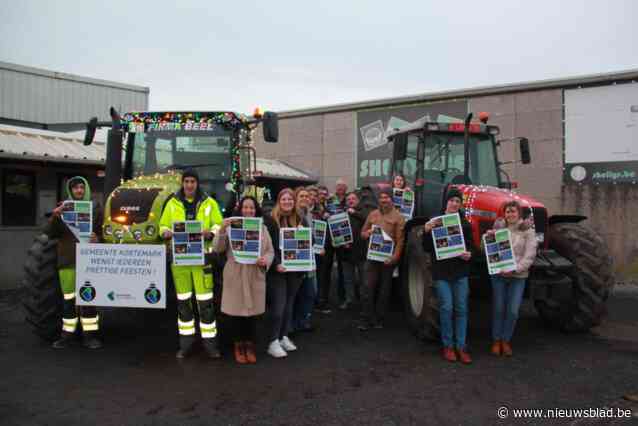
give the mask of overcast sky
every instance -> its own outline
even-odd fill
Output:
[[[151,110],[235,110],[250,113],[255,106],[281,111],[323,105],[405,95],[638,68],[638,2],[633,0],[583,1],[552,0],[452,1],[347,1],[186,1],[96,1],[0,0],[0,60],[96,78],[149,86]]]

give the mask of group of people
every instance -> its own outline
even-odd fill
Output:
[[[166,242],[172,239],[172,223],[193,220],[202,222],[206,250],[225,256],[220,310],[228,318],[226,331],[232,336],[235,361],[241,364],[256,363],[257,318],[267,312],[268,354],[281,359],[299,348],[291,339],[293,333],[313,330],[313,311],[330,313],[334,304],[332,281],[336,277],[338,308],[345,310],[359,305],[361,312],[360,331],[383,327],[391,293],[393,275],[403,253],[405,219],[393,205],[393,189],[408,189],[402,176],[396,176],[391,186],[382,189],[374,196],[371,191],[349,192],[345,182],[339,178],[333,196],[324,185],[281,189],[271,211],[265,215],[256,197],[246,196],[240,199],[225,220],[216,201],[201,190],[198,173],[187,169],[182,175],[182,186],[167,203],[160,220],[159,234]],[[513,248],[517,261],[516,272],[492,276],[494,314],[492,354],[512,356],[511,341],[529,269],[536,255],[536,237],[529,223],[523,219],[521,206],[513,201],[504,206],[504,217],[495,222],[495,229],[507,227],[511,231]],[[213,266],[208,264],[195,266],[170,265],[177,298],[177,327],[179,338],[178,358],[186,357],[194,350],[198,328],[204,350],[212,358],[221,358],[217,340],[217,324],[213,297],[219,286],[213,280]],[[462,256],[443,260],[432,257],[432,274],[439,301],[443,357],[449,361],[472,362],[466,346],[470,261],[476,254],[470,225],[461,213],[466,249]],[[352,241],[334,248],[328,231],[323,249],[315,254],[316,269],[308,272],[288,271],[282,264],[280,241],[280,228],[312,228],[313,220],[326,221],[332,214],[347,213],[352,231]],[[57,238],[59,274],[64,300],[61,337],[52,344],[56,348],[65,348],[74,337],[78,321],[75,303],[75,241],[62,223],[60,206],[54,210],[45,232],[52,238]],[[260,255],[253,265],[237,261],[229,244],[230,217],[262,217]],[[394,241],[394,252],[384,262],[367,260],[368,242],[374,227],[379,227]],[[85,347],[98,348],[102,345],[97,335],[99,320],[95,307],[79,309]],[[91,198],[88,184],[83,178],[72,178],[69,183],[69,199],[76,200]],[[460,213],[463,199],[461,192],[453,186],[447,193],[444,214]],[[428,221],[424,226],[423,245],[426,251],[433,252],[431,232],[434,224]],[[91,242],[101,241],[101,227],[95,219]]]

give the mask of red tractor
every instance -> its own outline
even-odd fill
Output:
[[[502,217],[502,206],[507,200],[517,199],[523,207],[526,216],[532,219],[539,242],[538,255],[528,278],[527,292],[542,319],[548,324],[570,332],[585,331],[599,324],[606,311],[605,304],[614,283],[612,260],[605,242],[598,234],[583,224],[586,217],[577,215],[549,215],[544,205],[530,197],[512,192],[512,185],[501,167],[497,154],[499,128],[487,124],[487,116],[482,114],[480,122],[473,122],[471,113],[464,122],[450,123],[419,121],[389,133],[388,138],[393,144],[392,174],[403,174],[407,183],[414,191],[415,203],[413,218],[407,221],[404,254],[400,269],[400,278],[403,303],[411,328],[420,337],[436,338],[438,334],[438,306],[430,274],[430,255],[422,249],[423,224],[432,217],[440,215],[447,191],[452,185],[457,187],[464,193],[464,211],[472,226],[474,241],[480,245],[480,237],[490,228],[497,217]],[[475,256],[472,261],[471,286],[489,288],[489,277],[484,256]],[[524,138],[514,138],[519,144],[522,164],[530,164],[529,141]]]

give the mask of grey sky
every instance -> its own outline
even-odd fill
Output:
[[[92,77],[148,86],[151,90],[150,105],[152,110],[227,109],[249,112],[257,105],[267,109],[282,110],[436,91],[638,68],[638,2],[634,1],[454,1],[251,1],[92,1],[3,0],[0,21],[0,60]]]

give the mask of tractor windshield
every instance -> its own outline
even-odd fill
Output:
[[[202,188],[224,204],[227,192],[224,187],[229,180],[231,169],[231,160],[230,155],[232,131],[219,128],[212,132],[193,131],[168,131],[136,133],[129,140],[130,146],[133,150],[132,161],[132,176],[151,175],[157,173],[165,173],[171,170],[183,170],[190,167],[198,171]]]
[[[428,133],[424,142],[424,178],[426,182],[435,182],[443,184],[449,183],[456,177],[464,174],[464,139],[463,134],[453,133]],[[498,186],[499,184],[494,146],[490,135],[472,134],[469,141],[470,166],[469,176],[472,183],[485,185]],[[404,166],[404,173],[408,181],[413,181],[415,176],[418,144],[423,137],[419,134],[413,134],[408,137],[407,156]]]

